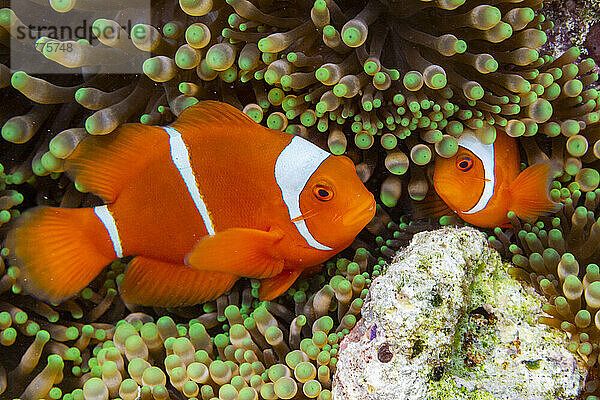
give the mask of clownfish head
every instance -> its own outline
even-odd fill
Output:
[[[276,177],[289,212],[291,221],[296,225],[296,229],[304,238],[306,242],[303,247],[329,251],[333,250],[337,252],[348,246],[374,216],[375,212],[375,199],[358,178],[354,164],[348,157],[331,155],[309,142],[296,136],[280,157],[276,166]]]
[[[435,189],[438,194],[451,209],[459,213],[472,214],[485,208],[493,195],[495,181],[494,172],[494,145],[484,145],[471,135],[464,135],[459,142],[459,150],[453,157],[436,159],[433,180]]]
[[[300,204],[306,215],[312,217],[305,220],[309,229],[320,242],[334,249],[344,248],[349,245],[356,236],[375,215],[375,201],[373,196],[366,188],[358,177],[353,162],[345,156],[329,156],[320,166],[310,179],[300,196]]]

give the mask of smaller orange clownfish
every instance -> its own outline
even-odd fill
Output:
[[[231,288],[240,277],[260,279],[259,297],[268,301],[286,291],[304,270],[328,259],[348,246],[375,214],[375,199],[358,178],[353,162],[346,156],[334,156],[301,137],[262,127],[233,106],[206,100],[186,109],[174,124],[164,127],[127,123],[109,135],[86,137],[65,163],[65,172],[81,187],[100,196],[106,204],[97,207],[72,209],[49,207],[37,207],[24,212],[6,238],[11,265],[20,267],[20,282],[24,290],[42,300],[58,303],[81,291],[110,261],[126,256],[133,256],[119,285],[121,296],[127,302],[144,305],[173,306],[191,305],[216,298]]]
[[[549,190],[556,168],[551,161],[540,162],[521,171],[519,152],[516,139],[509,137],[504,131],[499,131],[494,144],[484,144],[470,131],[466,130],[458,140],[459,150],[452,158],[436,158],[433,179],[434,189],[448,207],[466,222],[482,228],[505,227],[510,223],[506,213],[513,211],[521,219],[532,219],[548,212],[555,211],[559,205],[550,199]]]

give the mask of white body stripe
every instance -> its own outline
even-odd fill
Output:
[[[330,154],[324,151],[315,145],[304,139],[296,135],[292,140],[282,151],[277,158],[275,166],[275,178],[278,185],[281,189],[283,200],[288,209],[291,220],[300,217],[302,213],[300,209],[299,199],[300,195],[309,179],[321,164]],[[331,248],[322,244],[315,239],[310,232],[304,220],[294,222],[298,231],[304,238],[311,247],[321,250],[332,250]]]
[[[209,235],[215,235],[214,225],[211,219],[207,208],[199,191],[198,186],[193,169],[192,169],[188,150],[185,143],[182,138],[180,133],[175,129],[170,127],[162,127],[168,134],[171,154],[173,162],[180,174],[194,203],[202,218],[206,229]]]
[[[480,159],[483,165],[485,182],[482,194],[477,203],[469,210],[461,212],[467,214],[473,214],[482,210],[487,206],[494,193],[495,179],[495,169],[494,144],[483,144],[472,132],[466,132],[462,134],[458,140],[458,144],[471,152]]]
[[[94,211],[95,215],[99,218],[102,223],[107,231],[117,257],[122,259],[123,255],[122,248],[120,239],[116,223],[111,213],[108,209],[107,204],[106,205],[94,207]]]

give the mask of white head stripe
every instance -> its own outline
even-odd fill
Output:
[[[464,132],[458,140],[458,144],[471,152],[480,159],[483,165],[485,182],[482,194],[478,202],[469,211],[461,211],[466,214],[473,214],[482,210],[487,206],[494,193],[495,179],[495,169],[494,146],[493,144],[484,144],[473,134],[469,132]]]
[[[291,141],[282,151],[277,158],[275,166],[275,178],[278,185],[281,189],[283,200],[288,209],[290,218],[292,220],[301,216],[301,213],[299,201],[300,195],[309,179],[321,164],[330,154],[324,151],[315,145],[304,139],[296,135]],[[321,250],[332,250],[331,248],[320,243],[312,236],[304,220],[294,222],[299,233],[304,237],[308,244],[314,248]]]
[[[180,134],[177,130],[171,127],[162,127],[169,135],[169,140],[171,155],[173,162],[180,174],[194,203],[202,218],[207,231],[210,236],[215,235],[214,225],[211,219],[207,208],[200,193],[193,169],[192,168],[187,147]]]
[[[117,228],[116,223],[111,213],[108,209],[107,205],[100,206],[94,207],[94,211],[95,215],[99,218],[102,223],[107,231],[117,257],[122,259],[123,255],[122,248]]]

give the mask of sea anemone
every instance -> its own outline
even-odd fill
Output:
[[[203,99],[217,99],[233,105],[266,126],[300,135],[335,154],[347,154],[355,162],[358,173],[396,218],[404,204],[402,196],[421,201],[429,191],[428,169],[438,157],[454,156],[461,133],[471,131],[485,143],[493,143],[498,128],[517,138],[530,165],[548,156],[562,164],[562,175],[553,183],[552,198],[565,206],[555,217],[543,217],[538,221],[520,221],[511,213],[514,234],[498,228],[488,241],[516,264],[513,275],[530,281],[549,298],[547,323],[573,333],[573,348],[595,366],[598,352],[597,333],[593,319],[597,268],[599,178],[600,138],[596,64],[573,47],[556,59],[539,51],[554,24],[539,13],[543,0],[503,3],[456,0],[275,2],[268,0],[179,0],[153,1],[149,19],[139,21],[114,0],[32,0],[31,10],[65,17],[95,12],[93,35],[81,41],[41,35],[30,27],[19,4],[0,9],[0,44],[28,55],[30,64],[61,65],[63,74],[30,73],[16,68],[3,53],[0,74],[3,100],[12,107],[1,111],[3,144],[0,177],[0,224],[7,224],[24,208],[38,204],[78,207],[98,204],[98,198],[82,192],[62,174],[63,162],[86,136],[109,134],[127,121],[160,126],[172,122],[185,108]],[[18,268],[0,265],[0,344],[14,349],[0,364],[0,393],[27,398],[136,398],[140,387],[142,397],[166,398],[174,390],[187,397],[254,398],[289,398],[302,392],[309,398],[328,398],[329,375],[335,370],[336,347],[345,330],[353,327],[371,279],[380,273],[382,264],[417,230],[427,226],[410,225],[407,218],[393,220],[381,205],[376,217],[356,240],[353,250],[326,264],[323,272],[301,280],[274,302],[260,303],[256,298],[257,282],[244,281],[216,301],[184,309],[139,309],[122,301],[116,292],[126,262],[116,262],[76,297],[60,305],[47,305],[21,293]],[[134,1],[128,6],[144,8],[145,1]],[[108,74],[115,65],[123,69],[121,74]],[[589,390],[594,391],[598,382],[590,379]],[[440,223],[456,222],[456,217],[445,218]],[[51,51],[61,45],[69,51]]]
[[[449,157],[457,151],[457,139],[465,129],[473,131],[485,143],[493,142],[498,128],[515,137],[555,138],[567,150],[556,157],[580,159],[586,152],[596,159],[593,149],[598,139],[588,127],[598,122],[597,91],[589,86],[598,79],[592,59],[579,60],[579,49],[571,48],[556,60],[537,51],[547,40],[545,31],[554,25],[538,13],[543,1],[495,5],[466,3],[462,0],[418,1],[400,5],[393,1],[348,2],[345,13],[335,1],[318,0],[313,3],[230,0],[225,3],[181,0],[178,6],[167,0],[152,4],[153,24],[134,24],[129,32],[123,30],[128,12],[111,19],[94,19],[96,47],[85,41],[62,41],[45,37],[27,42],[17,33],[25,30],[35,37],[10,8],[1,9],[0,20],[6,40],[30,45],[33,59],[49,59],[76,72],[70,79],[40,78],[3,67],[4,83],[19,91],[27,113],[7,119],[2,129],[3,138],[15,143],[27,143],[33,138],[32,158],[24,165],[14,166],[10,177],[18,184],[35,174],[40,175],[61,171],[63,161],[86,134],[108,134],[123,123],[137,119],[146,124],[166,124],[199,99],[218,97],[270,127],[305,136],[336,154],[348,153],[355,161],[362,181],[368,181],[382,160],[391,177],[373,184],[382,186],[382,202],[393,207],[404,183],[396,177],[411,172],[407,187],[411,199],[422,200],[428,191],[425,168],[436,156]],[[106,79],[102,74],[90,77],[79,75],[81,68],[103,68],[139,57],[144,51],[147,59],[136,67],[145,74]],[[100,3],[48,1],[50,6],[59,14],[85,10],[105,11]],[[57,45],[70,46],[70,52],[51,51]]]

